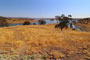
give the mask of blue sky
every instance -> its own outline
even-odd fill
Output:
[[[37,18],[41,18],[50,17],[51,18],[57,16],[55,15],[67,14],[65,15],[71,14],[73,17],[78,18],[86,17],[90,17],[90,0],[0,0],[0,16],[13,17],[26,17]]]

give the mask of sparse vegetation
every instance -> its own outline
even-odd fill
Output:
[[[29,25],[32,24],[28,21],[26,21],[22,24],[25,25]]]
[[[49,59],[47,60],[54,59],[63,59],[63,60],[72,58],[76,60],[81,59],[89,59],[89,55],[90,41],[89,42],[90,38],[89,37],[90,33],[88,32],[82,32],[74,30],[74,31],[71,29],[70,28],[66,29],[63,30],[63,34],[59,29],[56,29],[54,28],[55,24],[48,24],[50,25],[46,25],[38,26],[40,25],[22,26],[9,27],[5,28],[0,28],[0,36],[1,34],[0,39],[1,39],[0,42],[1,58],[2,60],[10,58],[11,60],[14,59],[14,55],[16,59],[17,58],[19,57],[24,60],[30,59],[34,60],[32,59],[36,59],[40,60],[38,59],[44,60]],[[5,56],[9,56],[7,58],[5,57],[6,58],[2,57]],[[3,53],[4,55],[2,56],[2,55]]]
[[[25,23],[23,22],[28,21],[32,23],[32,22],[36,22],[36,20],[28,18],[11,18],[5,17],[7,22],[9,23],[7,24],[12,24],[21,23]]]
[[[33,23],[33,25],[38,25],[35,23]]]
[[[85,19],[81,19],[80,18],[79,23],[84,24],[89,24],[90,22],[90,18],[83,18]]]
[[[5,17],[0,16],[0,25],[1,27],[8,26],[8,22],[7,22]]]
[[[41,25],[47,24],[46,23],[46,21],[42,20],[40,20],[37,22]]]

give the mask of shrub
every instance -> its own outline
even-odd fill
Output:
[[[33,23],[33,25],[38,25],[35,23]]]
[[[37,22],[41,25],[47,24],[46,23],[46,21],[44,20],[40,20]]]
[[[28,21],[26,21],[22,24],[25,25],[30,25],[32,24]]]

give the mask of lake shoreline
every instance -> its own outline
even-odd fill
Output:
[[[86,24],[76,23],[77,24],[73,24],[80,29],[82,31],[86,32],[90,32],[90,25]]]

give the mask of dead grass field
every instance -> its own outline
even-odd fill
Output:
[[[71,28],[65,29],[62,31],[61,32],[59,28],[56,28],[55,30],[54,25],[56,24],[50,24],[48,25],[38,25],[22,26],[8,27],[0,28],[0,52],[1,54],[16,55],[26,55],[39,54],[43,54],[47,55],[47,60],[52,59],[70,60],[86,60],[90,58],[90,32],[83,32],[75,30],[69,29]]]
[[[32,23],[33,22],[37,22],[37,20],[30,19],[20,18],[8,18],[6,19],[7,23],[12,24],[21,23],[25,23],[23,22],[28,21]]]

